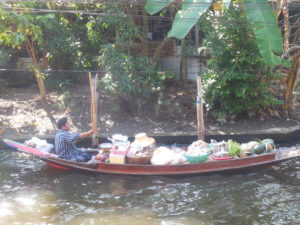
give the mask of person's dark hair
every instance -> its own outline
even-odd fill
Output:
[[[68,120],[67,117],[62,117],[64,118],[60,118],[57,123],[57,127],[60,129],[64,126],[65,126]]]

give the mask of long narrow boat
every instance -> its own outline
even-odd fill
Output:
[[[109,174],[138,175],[179,175],[196,174],[219,173],[255,169],[262,167],[271,166],[295,158],[300,157],[300,147],[294,147],[277,150],[271,153],[251,156],[243,158],[234,159],[218,161],[209,161],[202,163],[193,163],[177,165],[155,165],[145,164],[141,165],[135,164],[114,164],[101,162],[99,163],[90,163],[76,162],[62,159],[51,153],[45,153],[35,148],[32,148],[17,142],[5,139],[3,140],[5,144],[22,152],[37,156],[48,164],[57,168],[77,170],[96,173]]]

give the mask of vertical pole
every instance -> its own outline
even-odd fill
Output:
[[[94,94],[95,92],[94,99],[94,106],[95,110],[93,111],[95,111],[94,120],[95,131],[97,131],[98,128],[97,123],[98,107],[98,100],[99,94],[97,90],[97,84],[98,78],[98,74],[96,74],[94,80]],[[98,146],[99,144],[99,138],[98,140],[99,133],[97,132],[98,133],[94,133],[93,144],[94,146]]]
[[[199,30],[196,24],[195,29],[195,47],[198,54],[199,44]]]
[[[95,132],[97,129],[97,105],[98,95],[96,89],[96,79],[93,79],[91,74],[89,71],[89,82],[90,86],[91,100],[91,120],[92,128]],[[98,140],[95,133],[93,136],[92,141],[92,146],[97,146],[98,144]],[[98,77],[97,75],[96,77]]]
[[[196,103],[197,107],[197,121],[198,135],[198,139],[204,141],[204,128],[205,130],[204,124],[203,107],[203,92],[201,78],[199,75],[197,78],[197,99]]]

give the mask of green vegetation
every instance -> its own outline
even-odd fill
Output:
[[[272,73],[265,64],[259,53],[259,50],[256,44],[254,36],[246,19],[243,13],[237,8],[231,7],[226,14],[219,18],[215,17],[212,12],[207,13],[200,24],[205,34],[204,45],[209,56],[207,63],[208,69],[204,76],[206,106],[218,120],[223,121],[237,117],[238,115],[249,116],[255,115],[271,106],[277,105],[281,103],[278,99],[274,98],[269,91],[272,86],[272,81],[277,80],[276,73]]]
[[[1,67],[5,66],[10,59],[11,55],[10,56],[10,51],[7,49],[4,48],[0,49],[0,67]]]
[[[0,10],[0,22],[2,26],[0,26],[0,38],[2,46],[7,46],[13,49],[20,49],[25,48],[28,55],[32,61],[32,68],[35,74],[38,85],[40,92],[41,99],[46,99],[46,92],[44,82],[44,75],[41,71],[39,64],[40,60],[43,56],[43,47],[46,43],[46,34],[43,29],[53,30],[54,26],[53,22],[55,17],[53,14],[48,13],[43,15],[26,13],[26,7],[35,7],[34,3],[16,3],[16,6],[23,8],[23,12],[8,12]]]
[[[198,49],[194,48],[195,39],[191,28],[196,24],[205,38],[201,46],[206,48],[207,64],[208,69],[204,75],[205,101],[207,110],[220,121],[224,121],[242,116],[254,116],[266,111],[283,103],[276,96],[282,97],[281,93],[273,91],[274,85],[278,85],[279,72],[283,63],[279,56],[282,52],[282,38],[273,12],[267,0],[218,1],[192,0],[179,1],[169,0],[162,2],[158,0],[148,0],[145,8],[139,4],[106,4],[106,2],[97,3],[43,2],[0,2],[0,66],[4,66],[9,61],[11,53],[15,56],[30,57],[32,61],[32,68],[37,81],[42,99],[46,97],[46,89],[63,89],[81,83],[85,78],[87,71],[98,71],[101,78],[101,90],[118,100],[124,101],[138,110],[149,100],[160,102],[156,111],[159,112],[160,105],[165,100],[162,91],[165,87],[167,78],[173,78],[172,72],[159,72],[158,59],[165,44],[173,37],[182,39],[181,66],[181,71],[187,68],[187,57],[198,54]],[[170,26],[162,17],[176,14],[172,28],[168,33],[162,28]],[[146,12],[154,14],[158,12],[165,8],[157,18],[162,19],[160,25],[149,18]],[[150,42],[148,35],[158,33],[162,39],[156,43]],[[292,79],[287,85],[289,92],[285,94],[285,99],[290,99],[294,85]],[[172,102],[173,113],[181,113],[183,106]],[[298,73],[299,65],[294,62],[294,75]],[[186,77],[182,72],[181,77],[184,81]],[[251,7],[258,4],[261,7]],[[299,61],[294,57],[295,62]]]
[[[101,51],[101,55],[97,59],[101,67],[107,72],[101,80],[101,89],[113,97],[125,100],[128,104],[137,105],[138,112],[140,112],[141,107],[150,96],[154,93],[164,89],[163,81],[173,75],[169,73],[157,73],[157,71],[152,68],[150,59],[146,57],[133,57],[117,49],[115,45],[105,45]]]
[[[281,64],[281,61],[277,54],[281,54],[283,50],[282,37],[273,12],[268,0],[244,0],[240,1],[234,0],[219,1],[205,0],[187,0],[180,2],[176,0],[168,0],[163,3],[159,0],[148,0],[145,8],[149,14],[155,14],[165,7],[170,5],[171,3],[175,5],[177,4],[181,6],[175,17],[172,27],[168,34],[168,37],[174,37],[178,39],[184,39],[186,36],[205,12],[209,9],[211,4],[217,5],[216,10],[219,13],[226,12],[226,10],[231,8],[231,4],[241,9],[246,15],[252,26],[255,37],[256,43],[265,62],[269,67],[273,68],[273,67]],[[268,25],[261,26],[264,22]]]
[[[229,156],[233,157],[235,156],[239,156],[241,153],[241,149],[240,144],[232,140],[228,140]]]
[[[10,56],[9,51],[3,48],[4,49],[0,49],[0,67],[5,66],[9,60],[10,58]],[[0,86],[1,90],[3,85],[4,87],[5,81],[5,80],[0,78]]]

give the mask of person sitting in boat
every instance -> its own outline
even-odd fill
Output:
[[[71,125],[68,121],[67,117],[63,117],[58,120],[57,125],[58,129],[55,136],[55,145],[56,153],[59,157],[64,159],[69,160],[80,162],[86,162],[91,160],[93,156],[93,155],[85,150],[77,148],[75,144],[76,141],[90,136],[94,134],[95,132],[94,130],[90,130],[86,132],[80,133],[71,133],[70,130]]]

